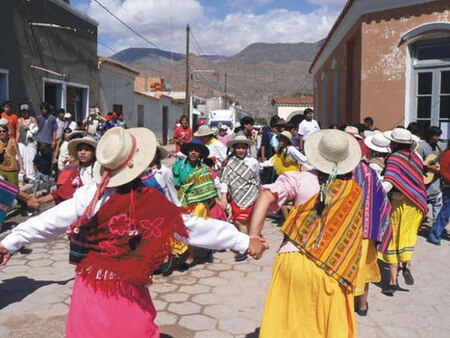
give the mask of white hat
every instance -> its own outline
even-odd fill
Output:
[[[29,110],[29,105],[27,104],[23,104],[21,105],[20,106],[20,111],[27,110]]]
[[[374,130],[365,130],[363,133],[364,137],[368,137],[377,133],[383,133],[380,130],[376,129]]]
[[[381,153],[389,153],[390,151],[390,141],[380,132],[376,133],[374,133],[364,139],[364,143],[365,143],[367,147],[374,151]]]
[[[75,158],[77,158],[77,151],[78,145],[82,144],[86,144],[94,148],[94,150],[96,149],[97,145],[97,141],[93,138],[89,136],[84,136],[86,137],[71,139],[68,143],[68,150],[69,154]],[[74,133],[69,134],[70,135]]]
[[[230,138],[228,142],[227,143],[227,147],[230,148],[236,145],[237,144],[247,144],[249,147],[253,142],[253,141],[247,138],[245,135],[241,134],[237,134],[233,136],[235,137]]]
[[[210,135],[214,135],[214,131],[208,126],[207,125],[203,125],[198,128],[198,130],[194,133],[194,137],[201,137]]]
[[[347,126],[344,131],[347,133],[348,133],[359,139],[362,139],[361,134],[360,136],[359,131],[357,127],[351,126]]]
[[[414,142],[414,138],[413,140],[412,134],[409,130],[402,128],[395,128],[395,129],[388,131],[387,131],[383,133],[386,138],[396,143],[407,144],[413,144]]]
[[[0,118],[0,126],[4,126],[8,125],[8,120],[4,118]]]
[[[226,124],[222,124],[220,127],[221,130],[226,130],[224,131],[228,130],[228,126]]]
[[[284,137],[292,144],[292,134],[288,131],[285,130],[283,131],[279,134],[279,136],[283,136]]]
[[[64,116],[64,118],[70,118],[73,116],[69,113],[65,113]]]
[[[157,142],[155,134],[147,128],[137,128],[125,129],[121,127],[115,127],[108,130],[102,137],[98,143],[96,151],[96,155],[97,161],[94,167],[94,178],[100,184],[103,175],[109,175],[109,180],[106,187],[117,187],[132,181],[144,172],[152,161],[155,155],[157,147]]]
[[[326,129],[310,134],[305,142],[305,154],[311,164],[320,171],[328,174],[332,173],[337,164],[337,174],[339,175],[349,173],[357,166],[360,161],[362,156],[360,147],[356,139],[347,133],[334,129]]]

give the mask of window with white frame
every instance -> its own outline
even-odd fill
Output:
[[[413,76],[413,88],[414,92],[413,103],[413,107],[411,115],[412,119],[425,127],[432,126],[439,126],[443,122],[448,122],[450,119],[450,38],[444,39],[435,39],[417,43],[412,46],[413,65],[414,69]]]

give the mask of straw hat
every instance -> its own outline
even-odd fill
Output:
[[[312,165],[320,171],[329,174],[333,172],[335,166],[338,166],[337,175],[345,174],[352,171],[357,166],[361,159],[361,149],[356,139],[347,133],[333,129],[326,129],[311,134],[305,142],[305,154]]]
[[[381,153],[389,153],[390,151],[389,144],[390,146],[390,141],[380,132],[376,133],[374,133],[371,135],[365,138],[364,141],[365,145],[372,150]]]
[[[205,136],[214,135],[214,132],[209,126],[205,125],[201,125],[198,129],[194,134],[194,137],[201,137]]]
[[[65,113],[64,116],[65,120],[66,118],[70,118],[73,116],[69,113]]]
[[[72,132],[71,132],[67,134],[68,140],[69,141],[74,139],[75,138],[79,138],[85,136],[85,133],[82,131],[74,131]]]
[[[109,180],[106,187],[117,187],[132,181],[144,172],[152,161],[155,155],[157,147],[157,142],[155,134],[147,128],[133,128],[125,130],[123,127],[116,127],[108,130],[102,137],[98,143],[96,151],[96,155],[97,161],[94,167],[94,178],[99,184],[102,180],[102,176],[109,173]]]
[[[288,131],[284,130],[286,131],[282,131],[279,135],[279,136],[283,136],[284,137],[288,140],[291,145],[292,143],[292,134]]]
[[[374,130],[365,130],[363,133],[364,137],[368,137],[377,133],[383,133],[380,130],[376,129]]]
[[[192,139],[191,142],[183,144],[181,148],[181,152],[185,155],[188,156],[189,151],[194,148],[196,148],[200,150],[202,159],[203,158],[207,158],[209,155],[209,149],[205,146],[201,140],[197,139]]]
[[[414,142],[414,138],[413,140],[412,134],[409,130],[402,128],[395,128],[395,129],[388,131],[387,131],[383,133],[385,137],[391,141],[396,143],[407,144],[413,144]]]
[[[344,131],[347,133],[348,133],[359,139],[362,139],[361,134],[360,136],[359,131],[357,127],[351,126],[347,126]]]
[[[252,145],[253,141],[247,138],[245,135],[241,134],[236,134],[238,135],[234,135],[234,137],[230,138],[230,139],[227,143],[227,147],[230,148],[234,147],[237,144],[247,144],[248,146]]]
[[[72,140],[68,142],[68,150],[69,154],[75,158],[77,158],[77,149],[80,144],[86,144],[94,148],[94,150],[95,150],[97,146],[97,142],[94,138],[87,136],[85,136],[85,137],[73,139]]]

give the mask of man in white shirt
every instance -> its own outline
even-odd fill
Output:
[[[306,141],[308,137],[308,136],[313,133],[320,130],[320,127],[317,121],[313,119],[314,115],[314,111],[310,108],[306,108],[304,111],[304,118],[299,125],[299,127],[298,134],[299,134],[301,138],[300,143],[301,141],[301,148],[303,149],[305,139]]]
[[[226,159],[227,155],[227,150],[226,146],[221,143],[214,135],[214,131],[211,130],[209,126],[205,125],[201,125],[198,129],[196,133],[194,133],[194,137],[199,138],[208,148],[210,152],[209,158],[213,160],[214,164],[214,169],[219,171],[222,167],[222,162]]]

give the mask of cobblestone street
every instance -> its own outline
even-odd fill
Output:
[[[275,252],[281,239],[281,233],[271,220],[267,220],[264,232],[272,247],[259,261],[250,260],[234,263],[234,254],[228,251],[216,253],[214,263],[200,264],[183,273],[175,272],[169,277],[156,276],[151,291],[158,312],[157,321],[164,337],[203,337],[207,338],[236,337],[257,337]],[[71,290],[74,276],[73,267],[68,262],[68,245],[66,237],[49,242],[33,244],[27,248],[31,252],[17,253],[7,266],[0,270],[0,337],[64,337],[65,320],[69,307]],[[370,310],[367,317],[358,317],[358,337],[370,338],[381,337],[423,337],[432,338],[449,337],[448,316],[450,309],[450,264],[448,259],[450,244],[447,240],[439,247],[428,244],[423,237],[419,237],[412,270],[417,283],[404,292],[397,292],[393,298],[382,296],[379,286],[371,285],[369,298]],[[404,287],[402,276],[400,281]]]

